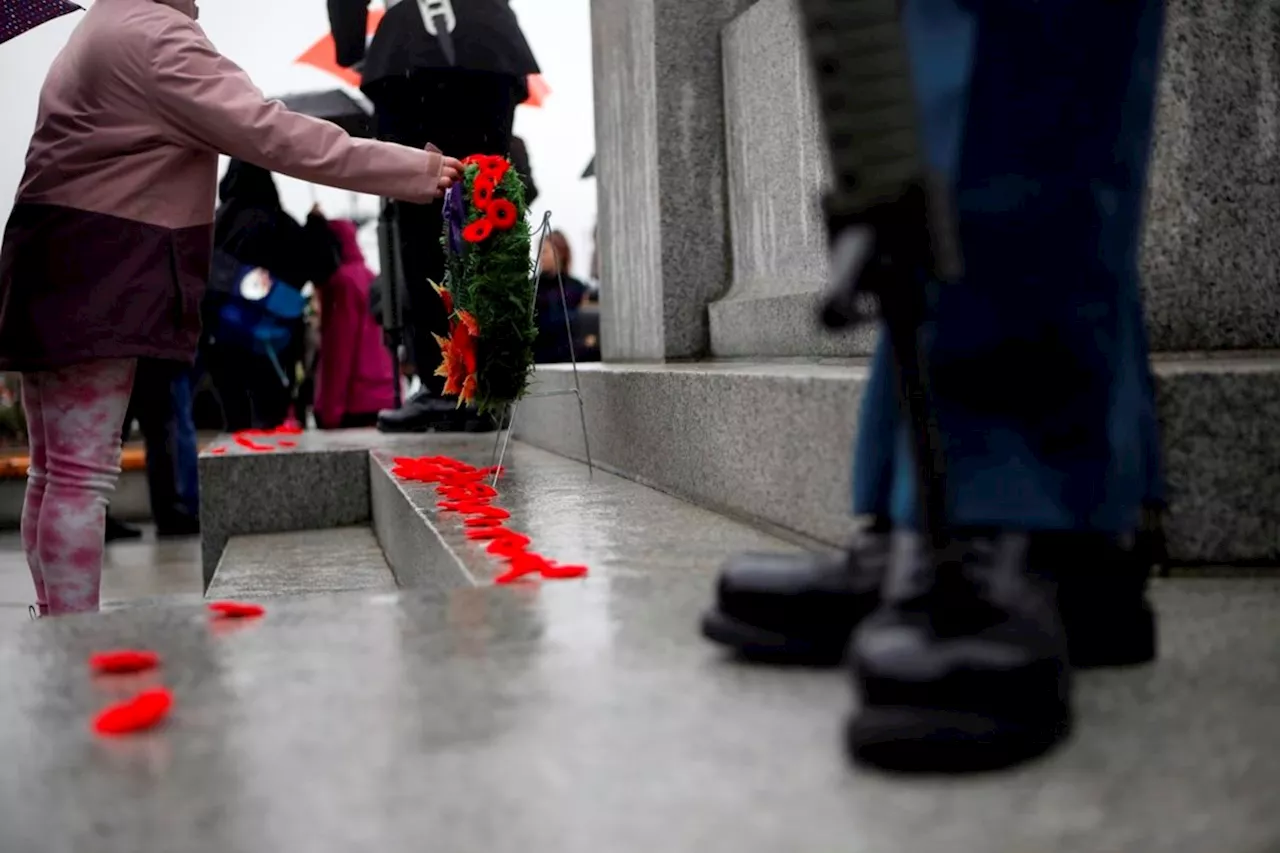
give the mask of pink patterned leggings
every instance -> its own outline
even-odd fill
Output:
[[[40,613],[53,615],[98,610],[99,602],[106,506],[120,472],[121,433],[133,383],[136,361],[129,358],[84,363],[55,370],[22,374],[22,395],[29,435],[30,453],[28,480],[21,524],[22,541],[35,587]]]

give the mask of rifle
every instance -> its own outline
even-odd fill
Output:
[[[397,409],[401,406],[400,352],[403,341],[403,323],[401,295],[405,277],[401,252],[400,231],[396,202],[384,200],[378,222],[378,236],[381,274],[378,281],[382,292],[382,323],[384,342],[392,354],[393,364],[394,404]]]
[[[899,0],[798,0],[833,168],[833,188],[823,200],[832,244],[832,288],[821,313],[826,327],[839,330],[870,318],[864,307],[869,299],[876,303],[888,338],[900,407],[910,424],[921,524],[935,550],[946,543],[945,468],[937,426],[930,404],[928,378],[919,332],[925,315],[925,279],[952,280],[960,274],[960,258],[944,187],[929,175],[921,148],[908,54],[899,16]]]

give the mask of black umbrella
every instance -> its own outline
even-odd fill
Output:
[[[584,179],[596,176],[595,175],[595,158],[594,156],[580,177]]]
[[[79,10],[81,8],[68,0],[0,0],[0,45],[40,25],[63,15]]]
[[[352,137],[373,138],[373,124],[371,116],[362,103],[344,90],[335,89],[326,91],[294,94],[278,98],[286,107],[292,111],[329,121],[346,130]]]

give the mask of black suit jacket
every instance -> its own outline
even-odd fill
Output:
[[[364,86],[388,77],[405,75],[414,71],[454,67],[513,76],[523,83],[527,75],[539,73],[538,66],[507,0],[451,0],[457,24],[448,37],[453,49],[452,64],[440,37],[431,36],[424,25],[417,0],[401,0],[387,12],[366,52],[366,33],[369,0],[328,0],[328,11],[339,64],[348,68],[363,62],[361,70]]]

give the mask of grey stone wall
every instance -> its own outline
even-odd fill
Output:
[[[1280,4],[1258,0],[1169,0],[1143,259],[1144,286],[1153,347],[1156,351],[1280,350]],[[727,293],[708,304],[712,352],[721,356],[820,356],[861,354],[867,350],[870,335],[836,338],[817,332],[812,319],[825,275],[825,245],[815,199],[825,179],[825,155],[791,0],[757,0],[724,27],[722,71],[725,194],[729,265]],[[704,287],[697,295],[710,299],[716,287]],[[694,316],[700,313],[686,301],[683,308]]]
[[[602,340],[607,360],[633,360],[704,357],[710,348],[705,305],[726,290],[728,262],[725,191],[723,102],[719,41],[722,27],[749,4],[747,0],[592,0],[602,289]]]
[[[1150,181],[1149,208],[1144,254],[1144,284],[1154,350],[1280,349],[1280,4],[1258,0],[1169,0],[1154,160]]]
[[[708,307],[713,353],[718,356],[763,356],[850,355],[868,352],[874,335],[870,328],[846,337],[824,333],[814,319],[828,279],[827,242],[818,199],[829,180],[828,156],[799,23],[790,0],[760,0],[723,29],[723,63],[726,165],[731,266],[730,292]]]

